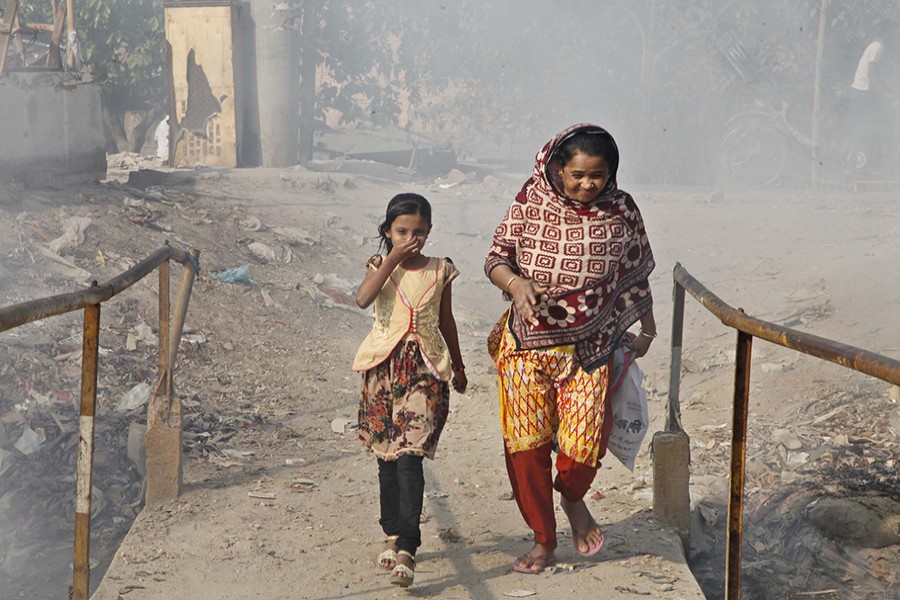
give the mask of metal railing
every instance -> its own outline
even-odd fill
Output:
[[[172,374],[195,275],[199,272],[198,253],[196,249],[180,250],[167,245],[123,273],[103,284],[94,281],[89,289],[40,299],[0,308],[0,332],[50,317],[80,310],[84,310],[79,435],[76,474],[75,528],[74,543],[73,582],[69,596],[74,600],[87,600],[89,596],[90,566],[89,554],[94,424],[97,391],[100,317],[101,304],[124,291],[159,267],[159,324],[160,370],[155,393],[148,407],[148,435],[155,414],[156,423],[171,421],[168,428],[181,430],[180,406],[173,404]],[[181,288],[177,298],[174,319],[171,328],[169,320],[170,307],[169,264],[171,259],[185,266]],[[177,496],[180,478],[181,443],[170,451],[177,453],[179,470],[174,488]],[[169,415],[177,415],[177,419],[170,419]],[[151,448],[148,444],[148,463]],[[148,499],[150,493],[148,476]]]
[[[685,290],[727,326],[737,330],[735,373],[726,555],[725,599],[740,600],[741,555],[743,507],[752,343],[754,337],[846,367],[896,385],[900,385],[900,361],[885,356],[824,338],[783,327],[746,315],[743,310],[732,308],[695,279],[678,263],[674,269],[674,297],[670,387],[667,405],[667,431],[683,431],[681,427],[679,394]]]

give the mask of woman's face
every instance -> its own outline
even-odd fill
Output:
[[[610,177],[609,167],[606,160],[601,156],[593,156],[582,153],[576,153],[560,170],[564,191],[568,197],[581,203],[588,203],[595,199],[605,187]]]

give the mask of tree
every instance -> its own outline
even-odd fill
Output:
[[[109,142],[118,151],[138,151],[153,120],[166,112],[166,83],[164,75],[165,48],[164,18],[161,0],[77,0],[76,5],[76,25],[83,64],[101,84],[104,124]],[[49,0],[24,0],[21,4],[25,21],[51,22]],[[126,120],[130,121],[126,134]]]

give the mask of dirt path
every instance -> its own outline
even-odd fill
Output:
[[[561,567],[553,574],[533,578],[507,572],[514,557],[529,547],[525,528],[508,493],[498,431],[494,373],[483,348],[485,334],[502,310],[501,300],[480,271],[490,234],[520,181],[491,180],[454,186],[411,184],[368,177],[298,171],[195,172],[178,185],[163,184],[163,199],[130,206],[108,188],[73,199],[10,208],[3,224],[12,242],[0,257],[35,294],[72,285],[58,276],[38,278],[20,250],[44,243],[28,222],[56,237],[63,215],[91,216],[85,243],[66,254],[102,279],[119,271],[127,257],[143,257],[165,241],[200,247],[203,270],[195,286],[187,324],[193,337],[182,344],[175,388],[186,405],[186,490],[180,501],[141,511],[113,561],[113,545],[93,543],[97,574],[113,563],[94,596],[99,600],[158,598],[380,598],[397,595],[373,561],[380,548],[373,460],[356,446],[352,429],[340,432],[340,421],[355,420],[357,380],[348,370],[349,359],[370,324],[368,314],[343,304],[376,246],[374,232],[388,197],[412,187],[433,201],[435,220],[428,253],[451,256],[464,274],[454,288],[454,305],[471,382],[467,396],[453,396],[453,412],[436,461],[427,465],[427,509],[420,569],[410,595],[449,598],[498,598],[518,588],[552,599],[588,589],[613,597],[697,598],[699,593],[672,536],[660,534],[650,517],[651,461],[645,446],[634,474],[609,459],[591,491],[590,505],[610,541],[596,561],[579,560],[565,537],[560,552]],[[766,193],[737,195],[649,189],[633,191],[643,213],[659,267],[652,277],[661,337],[642,364],[650,397],[651,431],[661,429],[667,384],[672,267],[677,260],[726,301],[751,314],[898,357],[900,290],[895,261],[900,252],[900,205],[888,196],[840,197]],[[836,434],[867,438],[893,461],[898,448],[888,426],[894,411],[885,385],[760,342],[754,346],[748,506],[756,506],[794,475],[802,480],[834,458],[823,455]],[[695,302],[688,303],[682,393],[685,425],[692,438],[694,503],[721,501],[727,462],[734,338]],[[153,326],[154,292],[150,285],[107,311],[106,343],[122,368],[106,371],[101,401],[109,410],[153,362],[153,347],[124,352],[125,332],[142,320]],[[776,429],[816,422],[802,435],[806,463],[771,441]],[[697,540],[716,553],[724,519],[706,511]],[[211,275],[248,263],[250,285],[226,283]],[[0,378],[10,402],[1,407],[8,416],[21,393],[7,374]],[[806,578],[802,591],[821,589],[816,578]],[[94,519],[100,532],[112,514],[103,512]],[[5,286],[4,304],[23,292]],[[60,376],[77,390],[76,374]],[[97,251],[108,257],[106,267],[97,266]],[[821,419],[840,403],[845,412]],[[77,330],[77,320],[54,326]]]

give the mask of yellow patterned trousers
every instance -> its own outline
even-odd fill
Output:
[[[604,365],[589,373],[584,371],[576,358],[573,345],[535,350],[517,350],[514,338],[506,326],[507,320],[505,314],[494,328],[488,339],[488,349],[498,369],[501,425],[507,450],[511,453],[535,449],[550,443],[556,433],[559,451],[579,463],[594,467],[605,452],[604,423],[606,412],[606,394],[609,383],[609,365]]]

